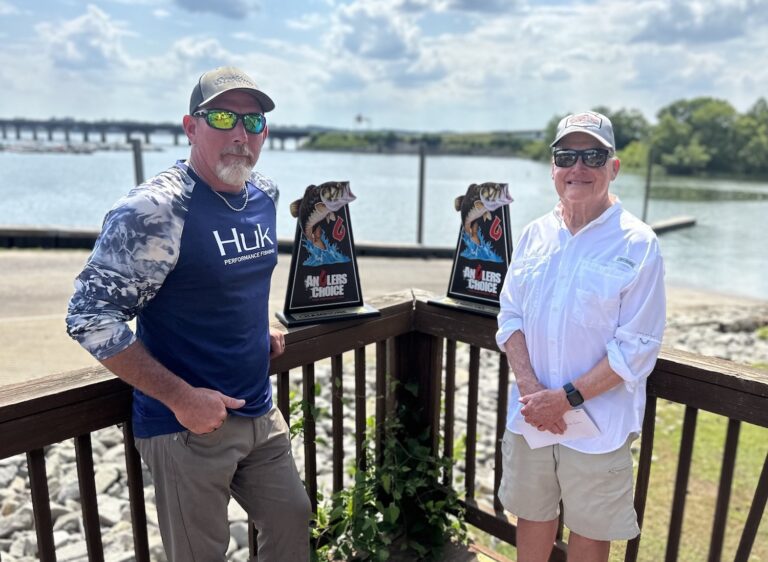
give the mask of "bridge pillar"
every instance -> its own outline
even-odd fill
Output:
[[[15,125],[15,129],[16,133],[15,134],[16,140],[21,140],[21,130],[19,125]]]
[[[149,144],[151,143],[150,138],[150,133],[148,130],[144,132],[144,134],[145,144]]]
[[[285,138],[281,138],[280,141],[280,148],[281,150],[285,150]]]
[[[53,139],[53,128],[49,126],[45,129],[47,129],[47,137],[48,141],[52,141]]]
[[[179,144],[179,134],[175,133],[174,134],[174,145],[178,146]]]
[[[89,142],[89,130],[88,128],[84,128],[83,131],[83,142],[85,142],[85,143]]]
[[[32,136],[34,141],[37,141],[38,139],[38,131],[36,126],[32,126]]]
[[[106,143],[107,142],[106,131],[107,130],[103,129],[101,131],[101,141],[102,143]]]
[[[131,134],[130,135],[130,130],[126,130],[125,132],[126,136],[126,143],[129,144],[130,144]]]
[[[269,147],[270,149],[274,149],[274,137],[269,137]]]
[[[7,139],[7,132],[5,124],[2,124],[1,129],[2,135],[2,139]]]

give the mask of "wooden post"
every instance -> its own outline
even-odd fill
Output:
[[[642,220],[643,222],[647,222],[647,214],[650,194],[651,186],[651,180],[653,161],[653,146],[651,145],[648,150],[646,175],[644,197],[643,201]]]
[[[435,456],[439,455],[440,408],[442,369],[442,339],[430,335],[413,332],[395,338],[395,363],[393,371],[399,383],[396,393],[397,406],[404,405],[418,408],[419,424],[405,429],[417,435],[425,428],[429,428],[430,449]],[[419,395],[414,399],[403,386],[416,383]]]
[[[417,232],[417,244],[423,244],[423,229],[424,207],[425,170],[425,146],[423,142],[419,145],[419,170],[418,203]]]
[[[143,159],[140,139],[130,138],[129,141],[132,146],[134,165],[135,181],[137,185],[142,184],[144,180]]]

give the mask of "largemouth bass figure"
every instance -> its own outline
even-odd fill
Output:
[[[290,212],[293,217],[298,217],[300,227],[304,235],[313,245],[322,250],[327,249],[321,238],[322,231],[321,226],[323,221],[328,223],[336,220],[335,212],[356,198],[352,193],[349,186],[349,182],[332,181],[323,183],[319,186],[311,185],[307,187],[302,198],[291,203]]]
[[[486,221],[491,219],[491,213],[500,207],[513,201],[508,191],[508,184],[487,182],[480,184],[471,184],[465,194],[456,198],[454,203],[455,209],[461,213],[461,222],[465,231],[475,244],[481,243],[477,234],[480,218]]]

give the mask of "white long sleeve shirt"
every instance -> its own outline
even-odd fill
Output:
[[[657,239],[651,228],[628,212],[617,202],[573,236],[563,222],[560,205],[551,213],[534,221],[525,228],[517,246],[501,293],[496,340],[501,349],[512,334],[519,329],[525,336],[531,364],[539,382],[548,389],[557,388],[580,377],[607,355],[610,366],[625,382],[585,402],[584,406],[602,433],[597,437],[566,441],[565,446],[586,453],[601,453],[616,450],[632,432],[640,433],[646,398],[646,380],[653,368],[660,350],[666,315],[663,263]],[[513,422],[520,414],[519,392],[516,384],[511,384],[506,426],[513,432]]]

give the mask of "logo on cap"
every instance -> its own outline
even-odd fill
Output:
[[[569,117],[565,124],[565,127],[571,127],[571,126],[600,129],[602,124],[602,119],[596,115],[591,113],[582,113]]]
[[[222,76],[218,77],[212,84],[217,87],[233,82],[245,85],[247,87],[255,87],[255,84],[247,78],[242,75],[232,74],[233,75]]]

